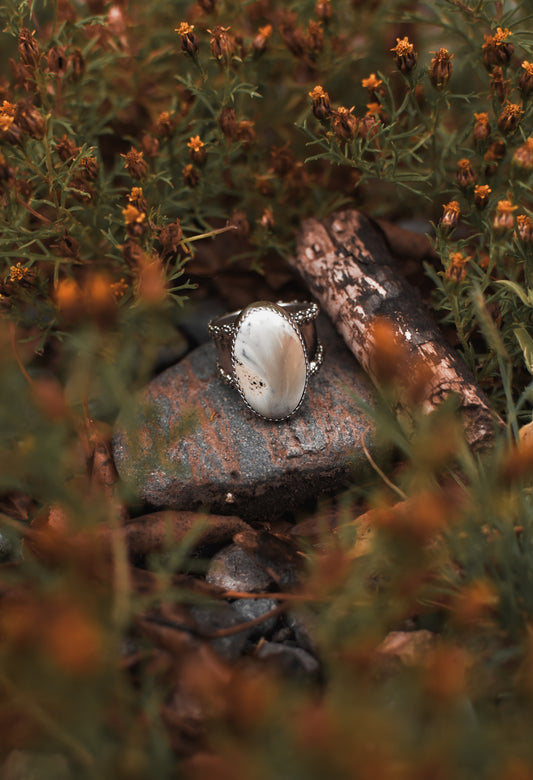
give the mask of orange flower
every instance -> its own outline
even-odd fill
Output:
[[[513,205],[512,201],[506,199],[498,201],[496,208],[496,213],[493,219],[493,227],[497,230],[509,230],[514,228],[514,217],[513,212],[519,207]]]
[[[396,40],[396,46],[390,49],[394,54],[394,56],[397,66],[402,73],[407,74],[416,66],[417,60],[417,54],[412,43],[410,43],[407,36],[402,39],[398,38]]]
[[[520,105],[508,102],[503,108],[497,122],[499,130],[504,134],[509,134],[514,132],[517,128],[524,110]]]
[[[491,131],[488,113],[484,112],[474,113],[475,122],[473,130],[473,137],[476,142],[482,142],[489,138]]]
[[[474,204],[478,209],[482,209],[486,207],[490,193],[492,192],[491,188],[487,185],[476,185],[474,189]]]
[[[133,225],[134,223],[140,224],[144,222],[146,218],[146,213],[142,212],[135,206],[131,203],[123,209],[122,208],[122,213],[124,217],[124,221],[127,226]]]
[[[526,99],[533,91],[533,64],[525,60],[520,64],[524,72],[520,76],[518,84],[523,99]]]
[[[442,642],[429,650],[423,677],[423,686],[427,694],[431,699],[445,703],[455,700],[464,694],[467,680],[467,671],[470,664],[468,655],[464,650],[456,646]]]
[[[453,200],[443,206],[443,214],[439,223],[441,227],[451,229],[455,228],[458,222],[461,211],[458,201]]]
[[[533,170],[533,137],[530,137],[520,146],[515,151],[512,160],[514,164],[526,170]]]
[[[446,270],[446,278],[451,281],[462,282],[466,277],[466,267],[470,259],[468,256],[464,256],[460,251],[456,253],[451,253],[448,266]]]
[[[457,181],[460,187],[465,189],[475,184],[477,177],[475,172],[469,160],[465,158],[462,159],[457,162]]]
[[[312,91],[308,93],[312,101],[312,111],[315,117],[320,121],[322,121],[330,117],[332,113],[332,107],[328,93],[325,91],[321,85],[317,85]]]
[[[454,617],[459,623],[466,625],[480,623],[490,617],[499,604],[499,597],[492,583],[486,580],[476,580],[464,586],[459,592],[451,605],[451,610]]]
[[[484,63],[489,71],[495,66],[504,65],[508,64],[514,51],[514,45],[506,39],[513,33],[507,28],[503,29],[498,27],[496,33],[490,36],[484,35],[485,41],[482,47],[482,54]]]
[[[273,29],[272,24],[268,24],[265,26],[259,28],[257,33],[252,42],[252,47],[255,53],[259,54],[263,53],[266,48],[267,43],[272,33]]]
[[[198,41],[194,33],[194,26],[186,22],[181,22],[175,30],[181,37],[181,46],[183,51],[193,57],[195,56],[198,50]]]
[[[58,666],[66,671],[76,675],[84,675],[92,672],[102,660],[103,644],[103,638],[100,628],[95,621],[76,604],[65,601],[58,604],[48,617],[43,640],[44,647]]]
[[[429,76],[432,86],[437,89],[441,89],[447,85],[452,73],[452,67],[451,60],[454,56],[445,48],[441,48],[435,55],[431,61],[429,68]]]

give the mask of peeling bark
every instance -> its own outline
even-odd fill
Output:
[[[392,323],[399,341],[411,356],[413,365],[421,362],[432,370],[424,384],[423,410],[431,413],[451,392],[459,396],[466,440],[475,451],[490,444],[499,421],[493,416],[487,399],[462,361],[448,344],[430,316],[417,291],[408,284],[395,268],[395,262],[381,233],[365,215],[352,210],[335,213],[324,221],[312,219],[305,220],[300,231],[296,256],[293,261],[312,291],[329,315],[348,346],[375,383],[380,386],[373,359],[376,350],[371,327],[377,318],[385,318]],[[400,406],[409,407],[408,394],[400,392]]]

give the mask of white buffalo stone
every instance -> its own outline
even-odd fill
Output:
[[[306,349],[298,328],[281,308],[273,304],[257,306],[253,305],[243,311],[237,329],[232,347],[232,359],[237,389],[253,410],[269,419],[283,419],[289,416],[299,407],[306,389],[308,368]]]

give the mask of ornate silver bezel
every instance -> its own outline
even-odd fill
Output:
[[[297,413],[303,404],[306,395],[310,373],[310,364],[306,345],[300,329],[292,316],[287,313],[282,307],[277,304],[266,301],[260,301],[251,304],[243,309],[239,315],[234,325],[234,330],[232,334],[230,351],[232,370],[232,385],[239,393],[247,408],[260,418],[272,422],[276,422],[289,419]],[[250,405],[245,396],[236,375],[235,354],[235,344],[241,323],[253,312],[258,310],[269,310],[273,311],[287,321],[294,332],[296,333],[303,351],[306,368],[306,374],[305,381],[301,396],[297,405],[289,414],[282,417],[268,417],[259,412]]]

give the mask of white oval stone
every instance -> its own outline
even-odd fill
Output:
[[[308,368],[305,345],[297,328],[283,310],[274,304],[252,304],[241,315],[232,346],[232,361],[237,388],[245,400],[253,410],[269,419],[283,419],[292,414],[301,402],[306,389]]]

